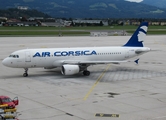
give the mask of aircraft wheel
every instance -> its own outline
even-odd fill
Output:
[[[83,71],[83,75],[88,76],[90,75],[90,71]]]
[[[24,73],[23,76],[26,77],[29,75],[26,73]]]

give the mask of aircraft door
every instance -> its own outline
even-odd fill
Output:
[[[26,51],[25,54],[25,62],[31,62],[31,56],[29,51]]]

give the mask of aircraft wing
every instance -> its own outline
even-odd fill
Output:
[[[64,60],[66,61],[62,61],[62,63],[67,64],[90,64],[88,65],[95,64],[108,64],[112,63],[113,64],[117,64],[127,62],[129,61],[78,61],[68,60]]]

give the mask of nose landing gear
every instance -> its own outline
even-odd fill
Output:
[[[24,68],[25,70],[25,74],[24,72],[23,77],[27,77],[28,75],[28,68]]]

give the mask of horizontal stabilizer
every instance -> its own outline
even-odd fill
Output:
[[[137,65],[139,61],[139,60],[140,59],[138,59],[134,61]]]

